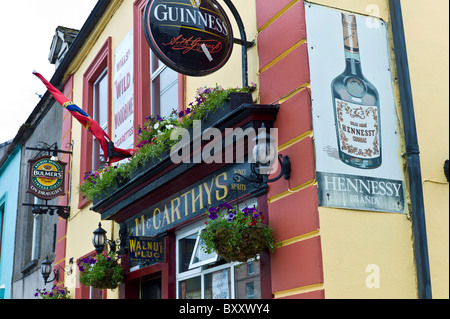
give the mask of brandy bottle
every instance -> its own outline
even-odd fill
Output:
[[[345,60],[346,66],[344,72],[334,79],[331,86],[339,156],[342,162],[353,167],[364,169],[373,169],[378,167],[382,164],[380,120],[380,108],[379,95],[377,89],[365,77],[362,71],[357,30],[356,18],[354,15],[342,14],[342,24],[343,28]]]

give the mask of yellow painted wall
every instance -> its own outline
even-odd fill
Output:
[[[448,186],[441,171],[444,161],[448,156],[448,0],[436,0],[435,6],[419,6],[402,1],[414,99],[421,152],[422,169],[432,278],[433,293],[435,298],[448,298],[448,232]],[[407,214],[376,213],[327,208],[320,208],[319,213],[324,269],[325,298],[417,298],[417,289],[412,237],[411,222]],[[73,62],[68,73],[74,73],[74,102],[82,106],[82,75],[108,36],[112,37],[113,52],[133,25],[133,0],[115,0],[91,38],[82,50],[80,57]],[[78,211],[78,195],[77,191],[80,173],[79,161],[73,160],[71,206],[72,210],[68,225],[66,257],[76,259],[92,250],[92,233],[97,227],[101,217],[87,208]],[[241,60],[241,46],[235,45],[233,54],[228,64],[222,69],[206,78],[186,77],[186,103],[193,101],[196,89],[204,85],[213,86],[217,83],[225,87],[242,87]],[[315,0],[311,2],[336,8],[379,17],[389,23],[389,9],[387,0]],[[234,1],[244,21],[248,39],[253,40],[257,36],[255,1]],[[249,52],[249,82],[258,83],[258,61],[256,45]],[[81,125],[73,120],[72,136],[75,141],[73,159],[80,158]],[[78,271],[74,267],[74,274],[66,277],[66,285],[72,292],[79,281],[75,279]],[[110,239],[112,232],[117,239],[118,226],[106,221],[102,223]],[[380,275],[379,288],[368,288],[378,270]],[[108,298],[118,298],[118,289],[114,292],[108,291]],[[235,37],[239,37],[238,29],[234,26]],[[431,110],[436,110],[437,116],[430,116]],[[435,147],[435,140],[441,141],[440,147]]]
[[[187,104],[195,100],[195,94],[197,89],[204,86],[213,87],[217,84],[224,88],[237,87],[242,87],[242,46],[234,44],[233,53],[226,65],[216,72],[204,77],[187,77],[186,82],[186,98]],[[240,1],[233,2],[241,16],[244,24],[248,41],[255,40],[257,35],[256,22],[256,10],[255,1]],[[258,60],[257,47],[255,44],[248,52],[248,83],[251,84],[253,82],[258,84]],[[240,33],[234,18],[226,5],[221,1],[219,1],[228,16],[233,27],[234,38],[240,39]],[[259,96],[258,91],[252,93],[255,99]]]
[[[87,68],[109,36],[112,37],[112,54],[114,59],[114,52],[123,39],[133,26],[133,6],[134,0],[114,0],[103,17],[70,66],[66,76],[74,73],[74,103],[82,106],[83,75]],[[77,259],[93,250],[92,240],[93,232],[98,226],[98,222],[102,222],[102,227],[108,232],[107,235],[110,240],[113,232],[114,238],[118,237],[119,226],[111,221],[102,221],[99,214],[90,210],[90,204],[79,211],[78,207],[78,192],[80,169],[79,159],[81,155],[81,133],[82,127],[77,121],[73,119],[72,137],[74,141],[73,156],[71,210],[71,216],[68,223],[66,255],[67,262],[72,257]],[[235,45],[233,53],[227,65],[220,70],[209,76],[203,77],[186,77],[186,104],[195,100],[196,89],[205,85],[211,87],[217,84],[221,85],[225,88],[232,87],[242,87],[242,71],[241,46]],[[254,1],[240,1],[235,4],[239,12],[246,12],[242,15],[249,41],[254,40],[257,33],[255,5]],[[249,52],[249,83],[253,82],[257,83],[257,49],[255,45]],[[78,268],[74,266],[74,274],[66,277],[66,285],[73,295],[78,284]],[[232,15],[224,4],[223,8],[227,11],[233,26],[234,36],[239,39],[240,35]],[[114,291],[108,291],[108,298],[113,299],[118,298],[119,288]],[[254,96],[258,96],[257,91]]]
[[[444,161],[449,158],[449,10],[449,0],[421,1],[409,1],[401,0],[402,8],[414,106],[419,143],[425,206],[433,298],[449,298],[449,184],[446,180],[443,170]]]
[[[107,232],[108,239],[114,238],[118,238],[118,234],[119,226],[111,221],[102,221],[100,215],[90,210],[90,204],[79,211],[78,206],[79,195],[78,192],[80,171],[81,143],[81,132],[84,128],[75,120],[72,121],[72,139],[75,141],[73,149],[73,159],[72,178],[71,215],[68,222],[67,231],[67,237],[66,256],[67,262],[72,256],[75,260],[94,250],[92,243],[93,232],[98,226],[99,221]],[[75,104],[82,105],[83,80],[83,75],[95,56],[110,35],[112,38],[112,54],[114,59],[114,52],[125,36],[133,28],[133,6],[134,0],[114,0],[112,3],[91,36],[80,51],[78,56],[71,65],[67,74],[74,74],[74,95],[73,99]],[[66,285],[73,295],[75,294],[75,288],[79,286],[78,277],[78,267],[74,266],[74,273],[68,277],[66,274]],[[118,299],[119,289],[113,291],[108,290],[107,295],[108,299]]]

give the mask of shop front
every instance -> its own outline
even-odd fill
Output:
[[[249,158],[252,134],[246,134],[257,130],[263,125],[270,129],[278,111],[278,105],[254,105],[250,94],[233,94],[221,109],[211,114],[202,123],[202,140],[196,139],[195,128],[189,143],[189,160],[184,159],[181,163],[175,163],[171,154],[140,167],[123,186],[114,190],[106,197],[95,201],[92,209],[101,215],[102,220],[112,220],[120,225],[120,253],[126,276],[120,288],[120,298],[127,299],[246,299],[272,298],[270,272],[270,253],[264,250],[259,256],[244,263],[228,262],[216,253],[205,253],[200,233],[205,226],[207,209],[224,203],[241,207],[257,207],[267,218],[267,185],[249,182],[252,178],[252,167]],[[221,141],[214,139],[215,147],[210,149],[211,142],[205,135],[213,127],[221,136]]]

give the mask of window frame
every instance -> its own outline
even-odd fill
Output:
[[[94,92],[94,84],[99,77],[101,76],[105,69],[107,69],[107,116],[108,120],[107,129],[108,130],[107,134],[111,137],[112,123],[112,72],[113,68],[112,63],[112,38],[109,36],[100,49],[83,75],[83,103],[82,107],[85,112],[93,118]],[[93,144],[94,140],[92,134],[83,128],[81,132],[81,148],[83,151],[80,157],[80,185],[83,181],[85,171],[92,170]],[[89,201],[80,195],[78,208],[84,207]]]
[[[180,74],[171,69],[166,65],[160,61],[154,53],[150,52],[150,77],[151,81],[150,85],[151,99],[151,110],[153,117],[158,115],[162,116],[166,116],[165,112],[162,112],[161,97],[175,86],[178,86],[180,80],[178,76],[177,77],[177,79],[171,82],[165,87],[161,89],[161,82],[162,76],[166,71],[171,72],[178,75]],[[153,67],[157,64],[156,68]],[[174,106],[168,106],[173,108]],[[178,105],[180,102],[178,100]],[[172,111],[171,109],[169,113]]]
[[[133,5],[133,29],[134,63],[134,108],[135,138],[134,145],[138,145],[138,140],[137,127],[140,126],[142,127],[146,120],[146,116],[153,115],[152,111],[151,82],[151,78],[150,49],[145,38],[143,26],[143,18],[145,7],[148,1],[149,0],[136,0]],[[184,110],[186,108],[185,101],[185,80],[186,76],[178,73],[178,111]]]

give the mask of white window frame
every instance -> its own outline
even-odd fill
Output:
[[[150,51],[150,77],[151,81],[150,85],[151,99],[151,112],[154,116],[161,115],[156,113],[163,113],[161,110],[163,106],[161,104],[161,97],[165,92],[169,90],[174,86],[179,84],[178,79],[165,88],[163,92],[161,92],[161,83],[160,76],[165,70],[170,68],[159,60],[154,53]],[[155,81],[159,81],[160,92],[156,92],[155,93],[154,86]],[[155,99],[156,93],[157,93],[159,101],[159,112],[157,112],[155,103]],[[154,58],[158,63],[158,68],[154,71],[153,68]],[[172,71],[175,72],[177,71]]]
[[[212,255],[209,259],[205,259],[201,261],[195,262],[194,262],[196,254],[197,251],[203,249],[199,246],[201,242],[202,244],[202,240],[200,236],[202,231],[205,227],[201,227],[198,232],[196,242],[194,246],[193,251],[189,265],[188,269],[193,269],[208,264],[217,262],[219,256],[214,252],[210,254]]]

